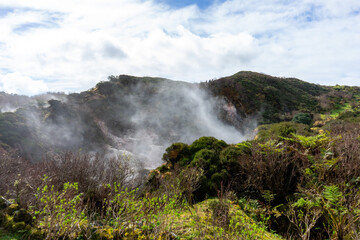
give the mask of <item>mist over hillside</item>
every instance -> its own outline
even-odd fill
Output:
[[[124,75],[117,77],[109,77],[109,81],[101,82],[88,91],[61,97],[50,94],[28,98],[23,96],[7,95],[13,101],[2,101],[0,105],[3,112],[10,108],[14,114],[3,113],[3,125],[14,125],[14,131],[6,135],[14,135],[15,139],[1,138],[2,142],[11,146],[19,148],[22,153],[33,161],[39,161],[44,153],[66,151],[104,152],[108,157],[121,157],[125,154],[138,161],[146,168],[155,168],[161,164],[164,151],[171,143],[180,141],[189,143],[202,136],[214,136],[230,143],[236,143],[250,137],[253,130],[256,126],[256,120],[251,120],[246,126],[240,123],[245,123],[233,105],[222,97],[213,96],[198,84],[192,84],[155,78],[139,78]],[[221,116],[236,124],[232,125],[221,120]],[[23,128],[21,133],[15,130]],[[11,116],[16,119],[8,121]],[[7,131],[12,128],[5,127]],[[17,136],[17,132],[23,136]]]
[[[23,156],[32,161],[40,161],[46,154],[67,151],[79,151],[93,153],[100,152],[109,157],[120,158],[126,155],[146,168],[152,169],[162,164],[162,155],[167,147],[176,142],[190,143],[202,136],[212,136],[230,143],[237,143],[253,137],[255,128],[260,124],[290,120],[298,112],[319,112],[323,109],[319,96],[328,96],[331,88],[308,83],[295,79],[278,78],[251,72],[240,72],[235,75],[198,84],[176,81],[161,78],[137,77],[122,75],[109,77],[107,81],[100,82],[93,88],[87,91],[67,95],[62,93],[51,93],[30,97],[1,93],[0,97],[0,141],[3,146],[18,149]]]

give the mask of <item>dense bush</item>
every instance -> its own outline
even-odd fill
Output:
[[[230,175],[232,170],[231,166],[232,156],[234,156],[231,151],[242,151],[234,147],[229,147],[224,141],[211,137],[201,137],[190,145],[179,143],[172,144],[169,148],[167,148],[163,158],[166,161],[171,165],[167,168],[162,167],[161,171],[165,170],[169,171],[176,169],[178,165],[183,166],[190,166],[198,168],[202,170],[204,174],[200,178],[200,186],[194,191],[194,195],[197,201],[203,199],[207,196],[215,196],[220,188],[220,184],[228,184]]]
[[[189,150],[192,155],[196,153],[198,151],[204,149],[214,150],[217,153],[219,153],[223,148],[227,146],[227,145],[224,141],[216,139],[217,138],[211,137],[202,137],[197,140],[196,140],[189,146]]]
[[[311,125],[312,121],[312,117],[311,114],[307,113],[299,113],[297,114],[293,117],[292,122],[305,124],[306,125]]]
[[[187,151],[186,146],[178,143],[174,144],[167,149],[167,152],[164,156],[166,160],[176,159],[176,161],[170,161],[169,167],[162,167],[160,171],[164,174],[175,170],[173,163],[178,162],[186,163],[190,166],[200,168],[204,173],[200,179],[200,187],[194,191],[194,196],[197,201],[204,199],[206,197],[216,196],[223,185],[236,191],[239,195],[260,196],[262,191],[269,190],[277,195],[275,202],[280,202],[284,200],[287,195],[291,194],[295,191],[297,184],[302,183],[301,170],[305,167],[307,159],[300,154],[289,149],[285,146],[271,141],[261,144],[257,141],[240,143],[236,145],[228,145],[211,137],[202,137],[189,146]],[[289,133],[283,136],[287,136],[291,133]],[[173,156],[173,158],[168,157]]]
[[[177,163],[181,160],[180,165],[185,165],[189,163],[189,161],[187,158],[189,151],[188,145],[183,143],[174,143],[169,147],[167,148],[165,153],[163,156],[163,160],[167,162],[169,162],[173,165]]]

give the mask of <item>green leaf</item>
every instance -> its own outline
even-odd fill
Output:
[[[324,190],[323,193],[324,198],[334,204],[338,203],[339,201],[342,197],[343,196],[339,189],[339,187],[335,185],[331,186],[324,186]]]

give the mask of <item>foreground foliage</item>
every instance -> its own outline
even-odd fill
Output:
[[[227,190],[234,191],[237,196],[243,199],[243,210],[257,221],[266,223],[268,229],[275,230],[287,238],[316,239],[359,239],[360,223],[360,192],[359,188],[360,164],[360,124],[352,121],[332,121],[322,129],[310,129],[302,124],[292,123],[280,123],[259,128],[257,140],[249,141],[233,145],[228,145],[210,137],[203,137],[189,145],[177,143],[169,147],[164,155],[164,159],[167,163],[152,174],[151,183],[156,185],[156,179],[167,177],[169,172],[177,172],[190,166],[196,166],[204,171],[204,176],[200,179],[201,186],[194,193],[194,198],[199,200],[216,195],[225,187]],[[257,207],[247,207],[253,205]]]
[[[266,231],[266,227],[250,218],[244,213],[236,203],[225,198],[207,200],[191,206],[179,195],[174,192],[160,196],[138,196],[138,189],[130,190],[119,185],[105,186],[110,190],[108,199],[102,210],[96,209],[88,212],[90,205],[81,205],[82,195],[77,193],[77,184],[66,183],[62,191],[55,191],[53,186],[45,185],[37,191],[40,206],[34,206],[35,210],[27,210],[35,216],[35,224],[32,224],[32,218],[28,223],[23,219],[15,220],[20,207],[15,203],[3,209],[5,221],[1,223],[5,230],[4,237],[36,239],[280,239],[279,237]],[[25,216],[31,216],[27,211]],[[43,178],[46,184],[47,178]]]
[[[0,131],[7,134],[8,143],[0,145],[0,194],[7,198],[0,198],[0,239],[219,239],[360,239],[360,114],[358,89],[337,87],[326,89],[314,86],[314,96],[320,94],[318,99],[312,98],[303,106],[305,110],[288,117],[289,122],[284,122],[259,126],[254,140],[230,144],[212,137],[202,137],[190,144],[175,143],[168,147],[163,157],[164,164],[149,173],[143,170],[137,172],[129,165],[130,157],[106,160],[102,155],[92,156],[80,153],[67,153],[48,156],[44,161],[36,163],[27,161],[9,147],[20,141],[26,141],[30,133],[14,125],[22,126],[22,122],[12,114],[1,114]],[[310,113],[313,108],[323,111],[322,116]],[[303,87],[299,81],[293,81],[293,88]],[[274,89],[268,88],[264,96],[269,97]],[[295,108],[296,101],[293,99],[286,104]],[[244,76],[241,84],[250,84]],[[347,97],[343,96],[345,91],[352,94]],[[276,118],[276,112],[270,116]],[[325,99],[321,94],[327,94]]]

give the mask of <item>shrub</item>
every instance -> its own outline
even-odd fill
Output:
[[[48,185],[48,177],[44,176],[44,186],[37,189],[36,197],[38,201],[36,206],[35,215],[37,216],[38,226],[46,232],[46,239],[52,239],[67,238],[71,236],[79,236],[83,226],[87,224],[87,217],[85,214],[85,206],[82,205],[82,193],[78,193],[78,183],[65,183],[61,191],[56,191],[53,185]]]
[[[9,198],[15,199],[18,204],[25,207],[33,198],[33,190],[30,188],[36,185],[32,175],[34,168],[32,164],[24,159],[25,158],[20,157],[18,152],[4,149],[5,148],[0,147],[0,194]]]
[[[182,165],[184,165],[188,164],[190,159],[188,157],[189,150],[188,149],[188,145],[183,143],[175,143],[166,149],[166,150],[163,156],[163,160],[167,162],[169,162],[173,165],[174,165],[180,161],[181,166]]]
[[[308,113],[299,113],[297,114],[293,117],[292,122],[305,124],[306,125],[311,125],[312,121],[312,115]]]
[[[113,229],[112,234],[114,238],[137,239],[141,238],[148,239],[159,239],[161,235],[170,231],[172,222],[170,218],[171,215],[178,215],[183,208],[187,206],[182,197],[178,191],[170,191],[172,194],[139,196],[138,188],[131,190],[120,185],[114,184],[113,186],[109,185],[108,186],[110,193],[107,199],[105,217],[105,223]]]
[[[103,155],[98,154],[94,156],[89,154],[66,152],[66,153],[49,156],[42,162],[36,166],[39,172],[38,174],[52,176],[49,180],[56,190],[61,190],[64,184],[68,182],[77,182],[79,191],[80,192],[85,194],[85,200],[88,201],[97,206],[101,206],[103,200],[106,196],[107,193],[102,186],[116,182],[123,185],[123,186],[134,187],[138,186],[143,180],[141,180],[142,176],[129,165],[129,160],[127,156],[119,156],[119,158],[107,158]]]
[[[294,133],[304,135],[308,135],[310,134],[310,130],[309,126],[301,123],[289,122],[283,122],[274,124],[266,125],[262,125],[258,127],[257,132],[255,139],[261,142],[268,141],[269,139],[280,140],[285,137],[289,137],[290,135]]]
[[[250,141],[243,141],[243,142],[236,144],[236,148],[237,148],[244,154],[251,154],[251,150],[252,142]]]
[[[360,111],[345,111],[342,113],[340,113],[337,119],[343,120],[349,122],[360,122]]]
[[[308,159],[304,156],[293,149],[288,147],[286,143],[271,141],[264,143],[264,144],[254,141],[251,148],[252,154],[240,155],[237,166],[232,169],[231,180],[232,189],[242,196],[246,196],[264,201],[263,195],[264,191],[269,191],[274,194],[275,198],[272,204],[276,205],[284,202],[287,196],[293,194],[296,190],[297,185],[303,183],[304,179],[302,172],[308,165]]]
[[[220,227],[224,227],[226,228],[229,224],[230,220],[229,213],[230,208],[229,204],[226,199],[221,199],[217,200],[217,199],[210,202],[209,206],[212,211],[212,220],[214,225],[216,225]]]
[[[248,148],[242,148],[237,145],[235,146],[230,146],[224,149],[220,152],[219,159],[220,160],[219,163],[221,164],[229,170],[230,170],[234,167],[235,167],[239,160],[239,159],[244,153],[245,152],[249,150]]]
[[[201,168],[205,171],[209,171],[211,166],[217,164],[217,156],[214,150],[204,149],[200,149],[202,150],[197,151],[192,161],[191,160],[191,165],[196,166]]]
[[[228,145],[222,140],[219,140],[213,137],[201,137],[193,142],[189,147],[190,152],[191,154],[195,154],[197,152],[202,149],[206,149],[213,150],[216,152],[220,152],[221,150],[222,149]]]

